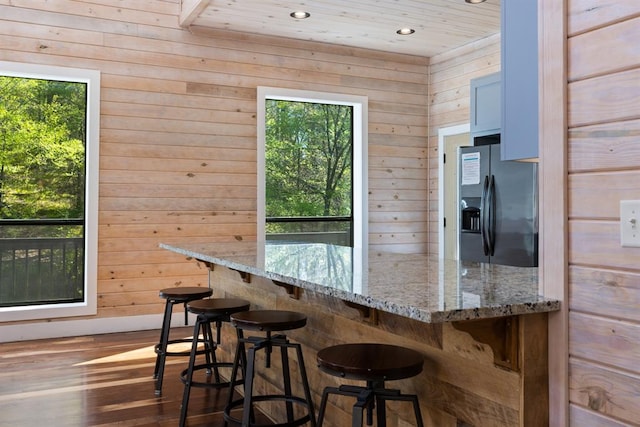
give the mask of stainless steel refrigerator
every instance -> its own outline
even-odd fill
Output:
[[[461,148],[459,162],[459,206],[460,210],[459,253],[460,260],[474,261],[517,266],[538,266],[538,209],[537,186],[537,164],[533,163],[500,160],[500,144],[485,145]]]

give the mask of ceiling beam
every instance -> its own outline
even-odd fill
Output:
[[[184,28],[189,27],[202,11],[207,7],[211,0],[182,0],[181,5],[181,12],[179,18],[179,25]]]

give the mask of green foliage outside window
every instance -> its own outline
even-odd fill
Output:
[[[265,151],[266,175],[266,217],[315,217],[352,216],[352,172],[353,132],[352,107],[343,105],[321,104],[290,101],[266,100],[266,147]]]
[[[78,83],[0,76],[0,218],[6,219],[83,218],[84,214],[85,148],[86,84]]]
[[[83,83],[5,76],[0,76],[0,307],[49,304],[84,301],[84,236],[85,166],[87,85]]]

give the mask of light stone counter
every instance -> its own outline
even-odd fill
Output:
[[[367,253],[348,247],[323,244],[305,244],[274,242],[236,242],[232,243],[206,243],[160,244],[162,248],[208,263],[215,264],[303,289],[328,295],[350,302],[428,323],[482,319],[559,310],[561,302],[538,296],[537,269],[445,260],[418,254],[397,254],[371,251]]]

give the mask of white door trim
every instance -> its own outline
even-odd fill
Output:
[[[442,155],[445,149],[444,145],[446,137],[470,132],[470,123],[465,123],[467,124],[457,125],[438,129],[438,184],[438,252],[439,258],[444,258],[445,241],[444,234],[444,224],[442,220],[444,213],[444,160]]]

